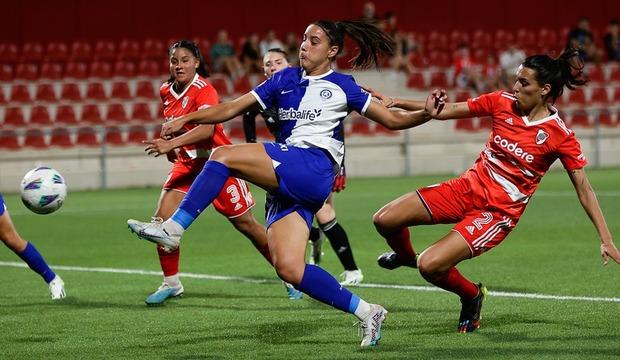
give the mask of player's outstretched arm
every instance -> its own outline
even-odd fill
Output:
[[[616,262],[620,264],[620,252],[615,245],[612,237],[593,189],[583,168],[575,170],[569,170],[568,174],[575,189],[580,202],[598,232],[601,244],[600,250],[604,265],[606,265],[610,257]]]
[[[381,124],[391,130],[397,130],[415,127],[425,123],[440,114],[443,110],[446,98],[445,92],[440,90],[435,90],[426,98],[424,109],[416,111],[409,111],[393,109],[390,110],[383,105],[375,102],[371,102],[364,115],[370,119]]]
[[[215,124],[227,121],[247,111],[257,105],[257,99],[250,93],[248,93],[232,101],[216,105],[188,114],[165,123],[162,127],[161,136],[164,137],[172,134],[180,130],[186,123]]]
[[[152,155],[156,157],[160,155],[166,154],[175,149],[188,145],[197,143],[201,141],[211,138],[214,132],[214,125],[199,125],[179,136],[169,139],[160,138],[151,140],[143,141],[144,144],[146,144],[145,151],[148,155]]]
[[[405,110],[412,111],[422,110],[425,108],[426,100],[411,100],[403,99],[387,96],[380,92],[372,88],[365,86],[361,87],[375,98],[380,101],[381,104],[388,108],[397,108]]]

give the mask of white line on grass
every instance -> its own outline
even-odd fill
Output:
[[[494,291],[489,291],[490,295],[499,297],[520,298],[544,300],[561,300],[580,301],[603,302],[620,302],[620,298],[612,297],[560,296],[562,295],[551,295],[531,293],[525,293]],[[158,276],[162,275],[160,271],[152,271],[136,269],[124,269],[97,267],[64,266],[52,265],[53,269],[65,271],[90,272]],[[180,277],[212,280],[233,281],[258,284],[269,283],[278,283],[278,280],[266,279],[256,279],[244,277],[232,276],[226,276],[192,273],[179,273]],[[363,283],[355,286],[366,288],[375,288],[396,289],[414,291],[440,292],[445,291],[439,288],[428,286],[401,285],[391,284],[381,284]],[[12,262],[0,261],[0,266],[23,268],[28,268],[27,264],[20,262]]]

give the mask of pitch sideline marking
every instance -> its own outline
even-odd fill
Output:
[[[604,302],[620,302],[620,298],[614,297],[602,297],[570,296],[552,295],[532,293],[505,292],[499,291],[489,291],[490,295],[498,297],[519,298],[542,300],[579,301]],[[96,267],[62,266],[54,265],[51,268],[66,271],[90,272],[123,274],[161,276],[161,272],[136,269],[124,269]],[[258,284],[278,283],[278,280],[264,279],[254,279],[245,277],[233,276],[226,276],[192,273],[179,273],[180,277],[190,278],[229,281],[233,281]],[[369,288],[373,288],[396,289],[414,291],[441,292],[446,291],[436,287],[408,285],[384,284],[363,283],[356,285],[356,287]],[[28,268],[27,264],[20,262],[12,262],[0,261],[0,266],[23,268]]]

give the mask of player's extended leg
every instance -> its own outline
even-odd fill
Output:
[[[285,281],[293,284],[300,290],[313,298],[343,311],[354,314],[360,321],[363,332],[362,347],[375,346],[381,337],[381,326],[387,312],[382,306],[368,303],[361,299],[339,284],[337,280],[329,273],[316,265],[305,264],[304,255],[308,234],[308,227],[305,221],[296,211],[285,216],[271,225],[268,230],[269,245],[272,255],[274,266],[279,277]]]
[[[458,232],[452,231],[428,248],[419,256],[418,263],[418,268],[422,276],[431,283],[441,288],[454,293],[460,297],[462,304],[462,308],[458,328],[459,332],[471,332],[478,328],[480,323],[480,314],[482,303],[486,290],[481,284],[475,284],[464,277],[455,267],[458,263],[472,257],[471,251],[467,243]]]
[[[408,226],[424,224],[431,224],[433,219],[416,192],[411,192],[392,201],[384,206],[374,214],[373,219],[374,224],[379,234],[383,236],[393,251],[382,254],[378,260],[380,266],[388,269],[392,269],[402,266],[416,267],[416,253],[412,246]]]
[[[316,214],[317,221],[321,229],[326,236],[344,268],[344,272],[340,275],[342,279],[341,285],[355,285],[359,283],[363,280],[363,276],[362,272],[357,266],[355,262],[347,234],[343,227],[337,221],[333,198],[334,194],[332,192],[323,206]]]
[[[1,195],[0,196],[0,240],[5,243],[7,247],[17,254],[23,261],[27,263],[30,268],[42,277],[49,286],[51,294],[52,300],[62,299],[66,296],[64,288],[64,282],[48,265],[42,256],[34,246],[33,244],[26,241],[20,237],[15,228],[8,213],[5,208]]]
[[[267,236],[264,226],[257,221],[252,212],[249,210],[238,217],[229,218],[229,220],[237,230],[247,237],[266,260],[272,265],[272,259],[270,254]]]

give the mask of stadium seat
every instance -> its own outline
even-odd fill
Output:
[[[491,130],[493,125],[492,118],[490,117],[481,117],[483,118],[479,118],[479,122],[478,127],[479,130]]]
[[[455,50],[461,44],[469,44],[470,42],[470,38],[468,33],[464,31],[456,29],[451,31],[449,38],[449,46],[450,50]]]
[[[120,60],[114,63],[114,65],[113,70],[114,68],[113,74],[115,77],[130,78],[135,76],[135,66],[132,62],[124,60]]]
[[[610,111],[605,109],[605,110],[600,111],[596,118],[599,125],[602,126],[611,127],[615,126],[612,115]]]
[[[230,126],[227,132],[227,134],[230,138],[235,139],[240,139],[244,141],[245,141],[245,134],[243,130],[242,123],[241,121],[236,122],[234,121],[230,121]]]
[[[234,82],[234,93],[239,94],[245,94],[251,91],[252,90],[252,86],[249,80],[249,78],[247,75],[239,78]]]
[[[74,83],[65,83],[62,85],[60,98],[61,100],[72,101],[81,101],[82,97],[78,85]]]
[[[568,103],[566,104],[569,106],[582,106],[586,104],[586,100],[585,93],[583,89],[579,87],[571,91],[569,91]]]
[[[123,81],[117,81],[112,84],[111,97],[111,98],[116,99],[122,99],[127,100],[132,98],[131,94],[130,93],[129,87],[127,83]]]
[[[31,111],[29,124],[46,125],[51,125],[52,121],[48,109],[44,106],[37,105],[33,107]]]
[[[143,44],[142,52],[142,56],[146,58],[156,60],[160,60],[164,57],[166,57],[166,50],[163,42],[157,39],[151,39],[146,39]]]
[[[19,138],[15,131],[11,130],[0,130],[0,149],[7,150],[17,150],[21,148],[19,142]]]
[[[103,85],[100,83],[96,82],[94,83],[89,83],[87,87],[87,89],[86,98],[90,100],[98,100],[100,101],[107,100],[107,96],[104,89]]]
[[[3,63],[14,64],[19,61],[19,55],[17,45],[13,43],[0,43],[0,57]]]
[[[152,82],[147,80],[142,80],[137,83],[136,93],[136,97],[138,98],[149,99],[153,99],[157,98]]]
[[[122,60],[137,61],[141,56],[139,43],[134,40],[125,39],[120,42],[118,53],[118,58]]]
[[[473,132],[473,131],[477,130],[475,129],[473,119],[469,118],[463,118],[461,119],[457,119],[456,122],[455,126],[456,130]]]
[[[146,59],[141,61],[138,63],[137,76],[154,77],[158,77],[160,74],[159,66],[157,61],[149,59]]]
[[[90,44],[86,42],[77,40],[79,41],[74,41],[71,45],[70,57],[72,61],[85,62],[89,62],[92,58],[92,48]]]
[[[25,118],[21,107],[10,107],[5,109],[5,111],[3,123],[3,127],[8,126],[20,127],[26,125]]]
[[[110,64],[106,62],[99,61],[95,61],[90,64],[90,68],[89,75],[91,77],[104,79],[109,78],[112,76],[112,70]]]
[[[154,126],[151,134],[151,139],[156,139],[161,137],[161,131],[162,127],[161,124],[156,124],[155,128]]]
[[[494,35],[494,43],[493,47],[498,51],[500,51],[506,49],[509,44],[511,44],[515,43],[514,35],[512,33],[502,29],[497,29]]]
[[[120,146],[125,145],[125,141],[123,139],[122,133],[118,127],[116,126],[110,126],[105,128],[106,133],[105,134],[105,142],[108,144],[116,146]]]
[[[38,129],[27,129],[24,139],[24,144],[23,142],[24,147],[28,147],[42,149],[49,147],[45,140],[44,134],[43,134],[42,130]]]
[[[418,89],[422,89],[426,88],[426,85],[424,77],[422,73],[417,72],[409,75],[407,82],[407,87],[410,88]]]
[[[609,76],[609,80],[607,81],[614,83],[620,83],[620,67],[613,67]]]
[[[82,80],[88,78],[88,70],[86,64],[81,62],[70,62],[66,64],[65,69],[64,76],[65,78]]]
[[[452,65],[450,57],[447,52],[439,51],[431,51],[433,52],[429,52],[429,65],[432,66],[443,68],[447,68],[451,66]]]
[[[106,123],[125,123],[128,121],[124,106],[118,103],[113,103],[108,105],[106,119]]]
[[[605,82],[605,78],[603,70],[600,65],[593,65],[588,67],[587,68],[586,73],[588,78],[591,83],[596,83],[601,84]]]
[[[371,135],[369,120],[364,117],[360,115],[355,116],[355,118],[352,114],[351,123],[352,121],[351,129],[351,133],[355,135],[360,135],[367,136]]]
[[[54,41],[48,43],[46,49],[45,53],[45,57],[48,61],[65,63],[69,58],[69,52],[67,44],[63,42],[58,42]]]
[[[422,69],[428,67],[428,60],[424,55],[419,52],[412,52],[409,56],[408,60],[411,65],[416,68]]]
[[[145,103],[137,103],[133,105],[133,107],[131,115],[131,119],[129,119],[133,121],[136,120],[144,122],[152,122],[154,119],[151,113],[151,111],[149,105]]]
[[[24,103],[28,103],[32,101],[29,91],[27,86],[23,84],[13,84],[11,88],[10,96],[9,100],[13,102]]]
[[[613,88],[613,95],[611,99],[612,102],[615,103],[620,103],[620,86]]]
[[[374,130],[374,134],[381,135],[395,136],[398,135],[398,131],[392,130],[376,122]]]
[[[128,143],[137,144],[142,144],[142,141],[144,141],[148,139],[147,133],[144,127],[139,125],[132,125],[129,129],[127,141]]]
[[[491,50],[493,46],[493,39],[491,34],[487,31],[482,30],[478,29],[474,31],[472,41],[472,49],[480,49]]]
[[[116,60],[117,55],[115,43],[111,41],[100,40],[96,42],[93,54],[93,59],[100,61],[112,61]]]
[[[455,95],[454,97],[454,101],[457,102],[464,102],[468,100],[468,99],[472,97],[470,92],[466,90],[458,90]]]
[[[450,86],[449,83],[446,73],[443,71],[437,71],[432,73],[431,74],[430,87],[433,88],[447,88]]]
[[[447,34],[437,32],[433,31],[428,34],[427,49],[428,51],[432,52],[437,50],[441,52],[449,50],[449,43]]]
[[[46,83],[41,84],[37,85],[35,99],[38,101],[49,102],[53,102],[57,101],[57,98],[53,87],[52,84]]]
[[[74,146],[73,142],[71,139],[70,132],[65,128],[54,128],[51,132],[50,142],[50,146],[57,147],[65,148],[69,148]]]
[[[91,147],[95,147],[100,145],[97,135],[95,131],[92,127],[83,127],[78,129],[77,134],[76,141],[76,145]]]
[[[209,80],[214,87],[217,91],[220,97],[226,97],[232,95],[231,88],[229,82],[230,80],[225,75],[221,74],[213,74]]]
[[[590,103],[594,105],[605,105],[609,104],[610,100],[608,95],[607,88],[603,87],[596,87],[592,89],[592,91],[590,99]]]
[[[536,48],[538,44],[537,43],[536,37],[535,33],[531,30],[524,28],[522,28],[517,31],[516,42],[519,47],[523,49],[532,48]]]
[[[20,63],[16,65],[14,78],[18,80],[34,81],[38,79],[38,68],[35,64],[29,63]]]
[[[41,65],[40,71],[39,78],[44,79],[58,80],[62,78],[63,70],[61,65],[57,63],[46,62]]]
[[[546,49],[561,48],[563,44],[558,43],[558,34],[555,30],[542,27],[538,30],[537,39],[538,46],[542,49]]]
[[[40,63],[43,59],[43,47],[40,43],[36,42],[25,42],[23,45],[21,55],[22,53],[22,61],[26,63]]]
[[[13,68],[8,64],[0,64],[0,81],[4,82],[8,82],[13,81],[14,78],[13,73]]]
[[[587,112],[583,110],[579,109],[574,112],[573,113],[571,117],[570,126],[573,127],[589,127],[592,125],[591,124],[589,120],[589,116]]]
[[[0,88],[0,105],[6,104],[6,99],[4,95],[4,91]]]
[[[100,111],[98,106],[94,104],[86,104],[82,109],[81,120],[79,121],[94,124],[102,124],[103,122]]]
[[[76,117],[75,112],[72,106],[68,105],[60,105],[57,109],[56,113],[55,122],[58,123],[68,125],[74,125],[78,123]]]

